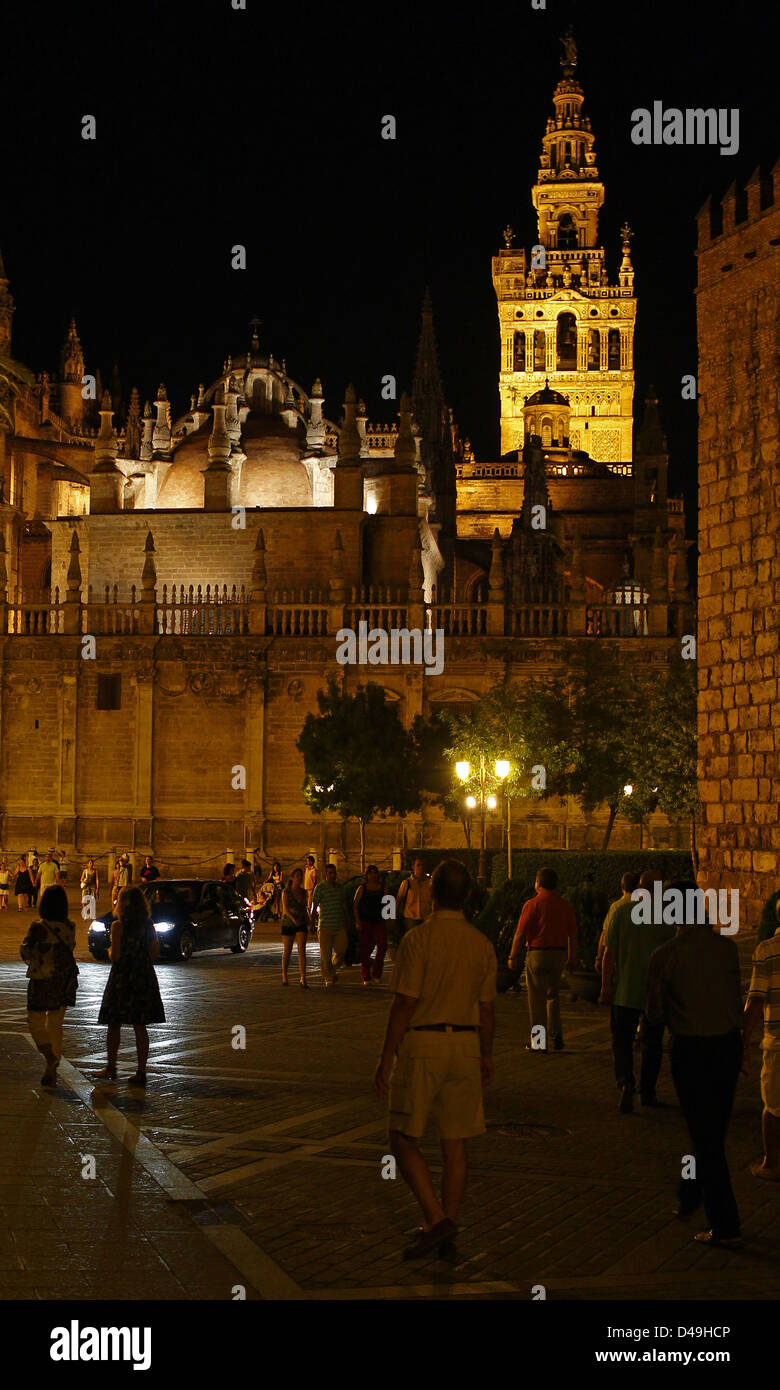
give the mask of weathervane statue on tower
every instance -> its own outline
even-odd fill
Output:
[[[564,35],[560,40],[564,48],[564,56],[560,60],[561,67],[563,68],[565,76],[572,76],[577,64],[577,47],[574,35],[573,25],[569,25]]]

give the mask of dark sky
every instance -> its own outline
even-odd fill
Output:
[[[559,36],[573,18],[580,49],[579,68],[607,197],[599,223],[612,275],[619,264],[617,228],[631,221],[638,301],[637,395],[655,381],[672,453],[672,490],[694,495],[697,407],[680,399],[680,376],[695,369],[695,213],[710,190],[717,195],[776,157],[777,28],[771,5],[734,10],[697,0],[575,3],[469,5],[271,7],[257,0],[234,12],[229,0],[98,5],[74,2],[55,13],[17,4],[4,18],[1,243],[17,304],[13,352],[36,370],[54,370],[70,313],[76,313],[88,371],[119,362],[125,393],[135,383],[146,398],[165,379],[176,415],[188,407],[190,390],[216,376],[227,353],[245,350],[250,316],[262,318],[261,339],[306,389],[321,375],[328,414],[337,418],[346,383],[353,379],[373,419],[391,417],[378,392],[384,373],[410,383],[422,291],[430,283],[447,398],[481,459],[498,453],[498,327],[490,264],[507,220],[527,247],[537,239],[530,194],[559,65]],[[631,109],[665,105],[740,108],[740,150],[733,158],[706,147],[636,147],[630,142]],[[232,244],[247,245],[247,272],[229,269]],[[397,117],[397,141],[380,139],[381,116]],[[82,115],[97,116],[97,141],[81,140]]]

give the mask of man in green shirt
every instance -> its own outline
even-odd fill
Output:
[[[313,891],[311,908],[313,921],[317,913],[319,920],[318,935],[319,939],[322,976],[326,987],[333,987],[336,977],[333,963],[340,964],[347,949],[347,917],[344,890],[337,882],[336,865],[328,864],[325,871],[325,878],[316,885]]]
[[[650,1023],[644,1013],[648,972],[651,955],[656,948],[675,936],[675,927],[662,922],[635,920],[638,904],[630,898],[618,904],[606,929],[605,949],[602,964],[602,985],[601,1002],[611,1005],[611,1025],[615,1074],[619,1091],[619,1108],[621,1113],[633,1113],[635,1084],[633,1062],[633,1041],[641,1019],[641,1052],[640,1093],[643,1106],[657,1107],[656,1085],[662,1061],[663,1023]],[[641,875],[639,887],[652,893],[654,883],[662,878],[656,871],[648,870]]]
[[[60,873],[59,868],[50,851],[46,853],[44,861],[39,870],[39,875],[38,884],[41,894],[48,888],[60,884]]]

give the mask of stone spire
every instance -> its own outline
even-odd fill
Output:
[[[402,392],[399,415],[400,419],[400,425],[394,448],[394,458],[396,466],[400,468],[415,468],[416,462],[416,449],[411,420],[411,402],[408,393]]]
[[[143,461],[151,461],[153,454],[153,445],[152,441],[154,428],[154,413],[150,402],[146,400],[143,414],[142,435],[140,451],[140,459]]]
[[[122,510],[122,500],[125,477],[117,465],[117,436],[112,424],[113,410],[110,394],[106,391],[103,395],[99,411],[100,429],[95,444],[95,466],[89,476],[90,498],[90,513],[112,513]]]
[[[431,440],[439,436],[441,426],[441,419],[445,404],[437,347],[433,325],[433,310],[430,290],[426,288],[422,306],[420,331],[412,387],[412,405],[416,421]]]
[[[307,450],[317,453],[321,452],[325,442],[326,432],[323,417],[324,398],[321,380],[317,378],[313,384],[309,399],[309,416],[307,424],[306,437]]]
[[[110,471],[114,469],[117,455],[117,436],[112,424],[114,412],[110,392],[104,391],[99,411],[100,421],[100,427],[98,436],[95,443],[95,453],[96,467],[102,469],[105,465]]]
[[[171,434],[170,407],[165,386],[160,382],[155,403],[157,417],[155,423],[152,436],[153,453],[167,454],[170,450]]]
[[[225,419],[227,407],[223,400],[215,402],[213,409],[213,426],[208,446],[209,463],[203,473],[204,479],[204,506],[206,510],[226,510],[229,503],[231,441],[226,426]]]
[[[139,393],[136,387],[132,388],[126,424],[124,453],[127,458],[135,459],[140,457],[141,445],[141,423]]]
[[[349,384],[345,393],[344,410],[344,418],[339,433],[339,454],[334,470],[334,507],[338,509],[363,511],[363,475],[360,459],[361,441],[356,419],[357,407],[357,397],[354,385]]]
[[[11,356],[12,323],[14,310],[14,301],[10,291],[9,282],[6,274],[1,251],[0,254],[0,356]]]
[[[68,332],[64,341],[60,356],[60,373],[62,382],[78,384],[80,391],[82,384],[82,379],[84,372],[84,358],[82,348],[76,326],[75,317],[71,317]]]

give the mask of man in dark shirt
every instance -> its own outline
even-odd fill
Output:
[[[527,950],[525,970],[531,1029],[531,1040],[525,1050],[543,1053],[548,1052],[550,1041],[557,1051],[564,1047],[560,1009],[560,981],[565,964],[571,972],[577,966],[577,922],[571,905],[556,892],[557,872],[547,867],[538,869],[535,885],[537,895],[523,906],[510,953],[509,966],[513,968],[525,943]]]
[[[739,1214],[731,1186],[725,1150],[726,1135],[742,1060],[742,1004],[738,952],[734,941],[715,932],[710,924],[693,921],[680,927],[676,936],[653,952],[648,970],[646,1013],[651,1022],[664,1022],[672,1033],[671,1072],[691,1138],[695,1160],[695,1172],[679,1180],[677,1216],[687,1220],[702,1202],[711,1228],[696,1235],[695,1240],[706,1244],[733,1246],[741,1243]],[[697,886],[689,882],[672,885],[684,891]]]
[[[140,877],[143,882],[150,882],[159,878],[159,871],[153,863],[153,856],[147,855],[145,858],[145,865],[141,872]]]

